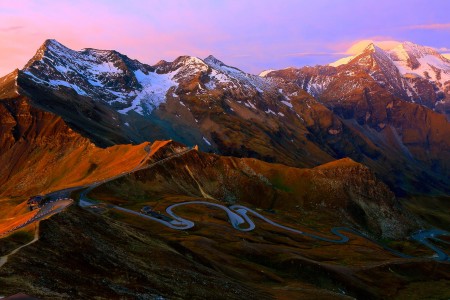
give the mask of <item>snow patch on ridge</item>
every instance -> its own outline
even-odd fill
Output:
[[[349,57],[345,57],[338,60],[332,63],[328,64],[329,66],[336,67],[349,63],[354,57],[355,59],[355,56],[347,56]]]
[[[204,137],[203,136],[203,140],[207,145],[211,146],[211,143]]]
[[[165,102],[167,93],[171,87],[177,87],[178,83],[172,79],[177,72],[173,72],[165,74],[159,74],[152,72],[148,74],[143,73],[140,69],[134,72],[138,82],[142,85],[143,89],[135,93],[136,97],[132,101],[131,106],[127,108],[117,111],[122,114],[125,114],[132,110],[142,115],[146,113],[151,113],[153,109],[157,108],[160,104]]]
[[[408,74],[414,74],[423,78],[427,78],[433,81],[438,82],[444,83],[450,80],[450,64],[446,63],[437,57],[433,55],[426,55],[417,59],[420,65],[417,68],[413,69],[408,65],[408,60],[395,60],[393,61],[396,66],[402,75],[404,76]],[[442,72],[436,72],[436,69],[440,70]]]
[[[264,77],[266,76],[271,72],[276,71],[272,69],[268,69],[270,70],[265,70],[260,73],[259,75],[260,77]]]
[[[286,101],[282,100],[284,101],[281,101],[282,103],[292,109],[293,107],[293,106],[290,102]]]
[[[236,68],[228,66],[219,60],[211,56],[210,56],[203,61],[212,68],[210,79],[215,81],[219,84],[231,84],[234,89],[240,87],[247,91],[251,87],[255,89],[259,92],[262,93],[267,90],[271,87],[270,83],[265,79],[261,77],[254,75],[246,73]]]

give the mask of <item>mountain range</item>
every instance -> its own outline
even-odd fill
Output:
[[[188,145],[198,144],[201,150],[241,157],[251,157],[296,167],[311,167],[337,159],[349,157],[370,167],[399,195],[411,193],[448,193],[450,175],[450,129],[447,106],[450,62],[432,49],[406,42],[389,51],[385,51],[372,44],[360,54],[328,66],[293,68],[267,72],[261,76],[252,75],[225,64],[212,56],[202,59],[183,55],[172,62],[161,61],[152,66],[141,63],[115,51],[88,49],[74,51],[53,40],[47,40],[22,70],[17,70],[3,78],[1,92],[3,98],[19,95],[26,96],[34,106],[62,117],[71,128],[85,136],[100,147],[153,140],[173,139]]]

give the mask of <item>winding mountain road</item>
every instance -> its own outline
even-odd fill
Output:
[[[7,235],[12,233],[31,224],[35,223],[35,231],[33,240],[26,244],[18,247],[5,256],[0,257],[0,268],[8,262],[9,257],[13,255],[23,248],[24,248],[34,243],[39,240],[39,221],[51,217],[51,216],[60,212],[67,208],[69,206],[73,204],[74,200],[63,198],[65,199],[60,199],[47,203],[39,209],[38,213],[36,214],[25,222],[7,231],[0,234],[0,238]]]
[[[344,227],[335,227],[330,230],[334,237],[331,238],[302,231],[276,223],[257,212],[245,206],[239,205],[233,205],[229,207],[219,204],[207,201],[190,201],[173,204],[166,208],[166,213],[173,219],[169,221],[129,209],[114,205],[110,205],[112,208],[147,219],[157,222],[169,228],[177,230],[188,230],[195,226],[194,222],[181,217],[174,213],[173,209],[181,206],[192,205],[204,205],[221,209],[226,213],[231,224],[234,228],[240,231],[252,231],[257,227],[249,215],[249,214],[275,227],[294,233],[309,237],[321,241],[342,244],[349,242],[349,237],[342,232],[350,233],[366,239],[378,245],[384,249],[402,258],[414,258],[414,257],[400,252],[388,247],[363,233],[355,229]],[[439,229],[431,229],[427,230],[422,230],[413,234],[411,239],[427,247],[436,254],[430,258],[440,261],[450,261],[450,258],[446,252],[431,242],[431,240],[436,239],[440,236],[450,236],[450,232]],[[91,185],[80,194],[79,203],[80,207],[86,207],[98,204],[89,199],[86,195],[94,188],[102,184],[135,171],[145,169],[149,169],[168,160],[185,154],[196,149],[192,148],[173,155],[144,167],[140,165],[128,172],[103,181],[96,182]],[[214,198],[204,192],[200,184],[194,177],[191,171],[187,169],[198,186],[199,190],[204,198],[214,200]]]
[[[229,207],[219,204],[207,201],[191,201],[172,204],[165,209],[167,214],[172,219],[170,220],[159,218],[121,207],[112,205],[111,207],[115,209],[157,222],[172,229],[179,230],[187,230],[194,227],[195,223],[177,215],[173,210],[178,207],[190,205],[203,205],[222,209],[227,215],[232,227],[238,230],[247,232],[254,230],[256,226],[249,214],[275,227],[294,233],[325,242],[341,244],[347,243],[350,238],[342,232],[350,233],[366,239],[380,246],[384,249],[402,258],[413,258],[412,256],[399,252],[380,243],[361,232],[355,229],[344,227],[335,227],[330,230],[334,237],[326,237],[322,235],[309,233],[276,223],[257,212],[245,206],[239,205],[233,205]],[[43,206],[35,216],[24,223],[3,234],[4,235],[50,216],[61,211],[73,203],[74,200],[60,197],[66,197],[74,190],[85,189],[80,193],[79,200],[80,207],[87,207],[98,204],[87,197],[88,193],[100,185],[140,170],[149,169],[157,165],[162,164],[169,160],[195,150],[195,148],[190,148],[174,154],[151,164],[143,166],[151,152],[149,150],[146,157],[133,169],[110,178],[94,182],[86,186],[75,187],[57,191],[47,195],[50,198],[55,200]],[[431,242],[431,240],[436,240],[449,243],[438,238],[440,236],[450,236],[449,232],[438,229],[431,229],[427,230],[422,230],[413,234],[411,239],[427,247],[436,254],[430,258],[440,261],[450,261],[448,254],[443,250]],[[15,253],[24,247],[35,242],[38,237],[38,233],[35,233],[35,239],[31,242],[18,248],[5,257],[0,258],[0,267],[7,261],[7,257]],[[194,178],[203,196],[208,199],[214,199],[203,191],[198,181]]]
[[[254,221],[247,215],[250,214],[271,225],[287,231],[305,236],[314,239],[326,242],[341,244],[347,243],[350,239],[342,232],[347,232],[364,238],[376,244],[386,250],[402,258],[415,258],[415,257],[399,252],[380,243],[363,233],[355,229],[344,227],[335,227],[330,230],[335,238],[331,238],[302,231],[276,223],[255,211],[247,207],[240,205],[234,205],[227,207],[220,204],[204,201],[191,201],[173,204],[166,208],[166,212],[173,220],[167,221],[132,210],[117,206],[112,206],[113,208],[121,211],[139,216],[143,218],[155,221],[172,229],[181,230],[191,229],[195,226],[194,222],[178,216],[173,210],[178,207],[190,205],[203,205],[222,209],[226,213],[233,228],[242,231],[253,231],[256,227]],[[431,258],[440,261],[450,261],[448,254],[443,250],[429,241],[435,239],[439,236],[450,236],[449,232],[438,229],[429,229],[420,231],[412,235],[411,239],[427,247],[436,254]],[[244,225],[247,227],[242,227]]]

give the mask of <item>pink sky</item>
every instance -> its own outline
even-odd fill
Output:
[[[161,1],[85,1],[16,0],[0,4],[0,76],[22,67],[46,39],[53,38],[73,49],[78,50],[84,48],[114,49],[145,63],[153,64],[161,59],[172,60],[181,55],[191,55],[203,58],[211,54],[229,64],[257,74],[264,69],[329,63],[343,56],[354,43],[362,39],[383,40],[406,40],[439,48],[450,48],[450,24],[448,17],[450,2],[434,0],[422,1],[417,0],[399,1],[380,0],[376,1],[349,0],[283,1],[252,0],[244,1],[171,0]]]

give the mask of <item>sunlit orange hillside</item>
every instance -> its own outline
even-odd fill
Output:
[[[68,127],[62,118],[50,113],[39,110],[31,106],[25,97],[0,101],[0,114],[2,115],[0,131],[0,145],[2,149],[0,156],[0,184],[2,188],[0,192],[0,198],[3,206],[24,201],[26,197],[37,194],[42,194],[68,187],[80,186],[95,181],[111,177],[130,170],[137,166],[148,155],[147,151],[151,150],[150,156],[154,154],[157,149],[168,142],[143,143],[135,146],[129,145],[118,145],[103,149],[94,145],[90,141]],[[17,210],[2,210],[16,215]],[[11,199],[17,199],[11,203]]]

